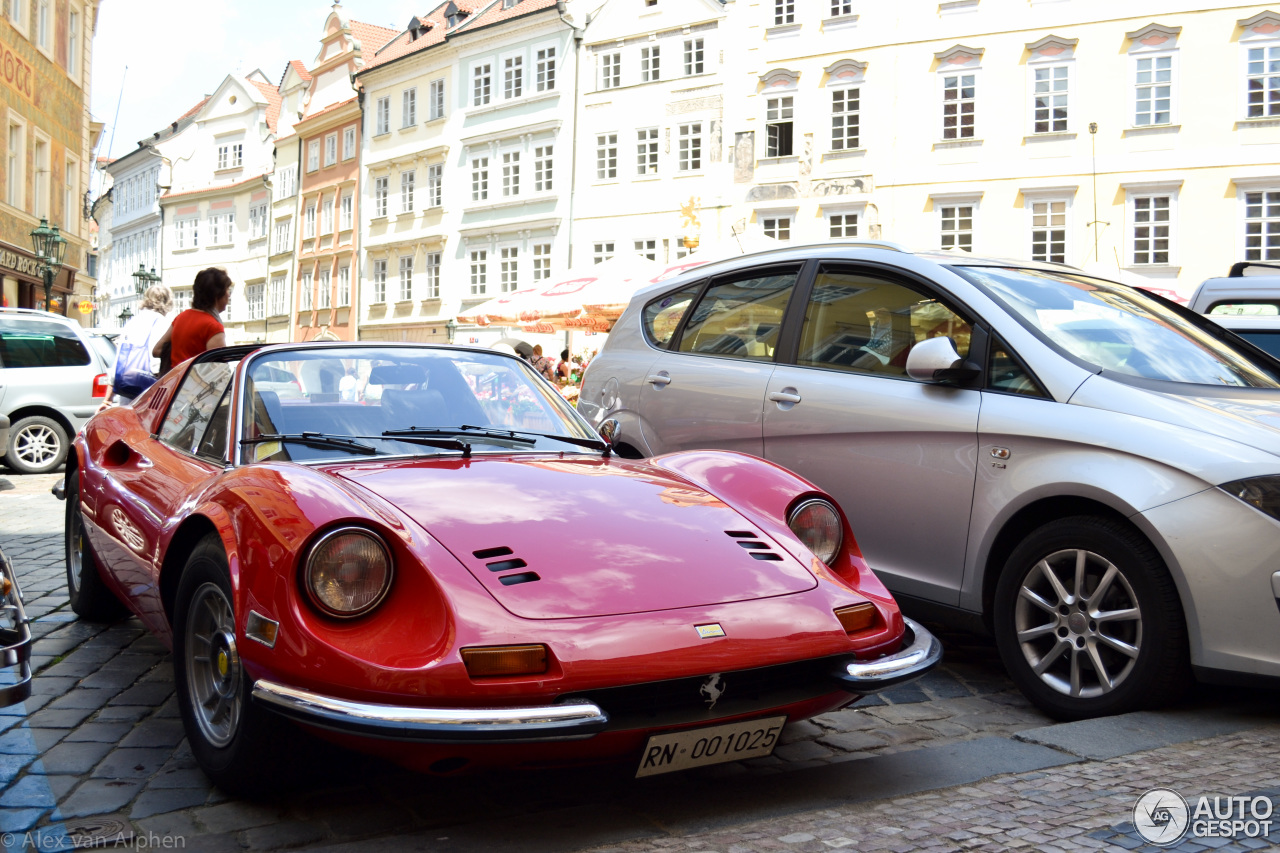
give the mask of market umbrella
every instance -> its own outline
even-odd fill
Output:
[[[519,318],[522,323],[537,324],[541,322],[560,323],[572,328],[571,321],[581,317],[585,301],[610,300],[624,296],[628,298],[640,287],[648,283],[662,268],[658,263],[639,255],[631,254],[616,256],[604,262],[571,270],[556,282],[522,298],[519,303]]]

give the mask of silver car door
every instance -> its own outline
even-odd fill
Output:
[[[824,264],[817,273],[807,302],[793,363],[779,363],[768,385],[764,413],[764,456],[810,479],[833,496],[846,512],[856,539],[869,564],[894,592],[953,605],[959,599],[975,478],[980,390],[913,381],[905,373],[906,355],[916,342],[940,335],[951,337],[962,357],[968,353],[971,324],[920,284],[847,265]]]
[[[691,448],[717,448],[762,455],[761,414],[766,385],[772,373],[783,315],[803,266],[797,262],[776,267],[758,268],[714,278],[686,318],[671,348],[652,365],[641,390],[640,409],[644,414],[643,430],[646,444],[656,454]]]

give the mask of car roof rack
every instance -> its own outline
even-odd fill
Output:
[[[1242,261],[1236,263],[1231,266],[1228,276],[1229,278],[1244,277],[1247,275],[1246,270],[1253,267],[1269,270],[1276,270],[1275,273],[1261,272],[1256,275],[1280,275],[1280,264],[1276,264],[1256,261]]]

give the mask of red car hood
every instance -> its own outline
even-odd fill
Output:
[[[330,471],[373,492],[401,509],[450,550],[503,606],[518,617],[537,619],[592,617],[721,604],[801,592],[817,586],[812,573],[729,506],[695,485],[646,464],[617,460],[484,457],[471,459],[334,466]],[[759,543],[749,549],[741,541]]]

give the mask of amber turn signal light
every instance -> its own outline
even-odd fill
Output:
[[[866,630],[875,623],[877,610],[871,602],[864,602],[852,606],[836,609],[834,612],[847,634],[853,634]]]
[[[469,676],[480,677],[533,675],[546,673],[548,664],[548,651],[545,645],[531,645],[483,647],[461,649],[461,654]]]

